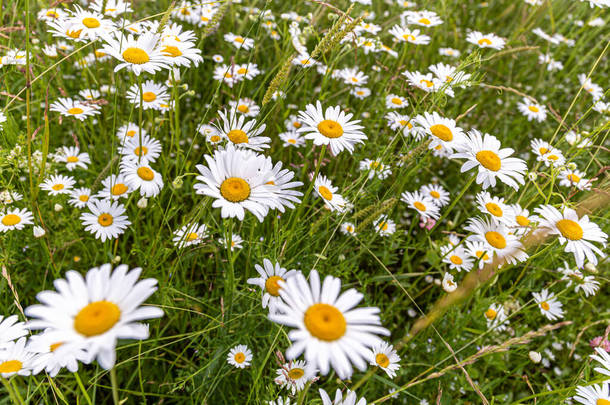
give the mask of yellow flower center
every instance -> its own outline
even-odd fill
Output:
[[[244,362],[246,357],[244,353],[240,352],[239,352],[235,354],[234,357],[235,362],[236,362],[240,364]]]
[[[430,131],[433,135],[446,142],[449,142],[453,140],[453,135],[451,130],[446,126],[442,124],[438,124],[430,126]]]
[[[422,24],[427,25],[431,24],[430,20],[426,18],[422,18],[417,21]]]
[[[89,196],[87,195],[81,195],[78,197],[80,201],[85,202],[87,202],[89,200]]]
[[[82,31],[83,30],[78,30],[74,31],[72,30],[68,30],[65,34],[71,38],[75,39],[79,38]]]
[[[379,353],[375,356],[375,360],[378,365],[383,368],[389,367],[390,361],[388,357],[388,356],[383,353]]]
[[[240,36],[239,36],[235,38],[234,41],[241,44],[242,43],[244,43],[244,39]]]
[[[391,102],[396,105],[400,105],[402,104],[402,100],[400,99],[401,98],[395,97],[391,99]]]
[[[154,178],[154,173],[150,168],[146,167],[142,166],[144,167],[139,167],[137,170],[137,175],[142,179],[146,181],[152,181]]]
[[[388,229],[388,223],[384,221],[380,223],[378,227],[379,227],[380,230],[387,231]]]
[[[128,188],[125,184],[121,183],[118,183],[111,187],[111,194],[116,196],[117,195],[121,195],[127,192]]]
[[[101,226],[106,227],[107,227],[113,224],[113,216],[107,213],[102,213],[102,214],[98,216],[98,222]]]
[[[413,204],[416,209],[420,211],[426,211],[426,206],[422,203],[418,201],[417,201],[413,203]]]
[[[230,177],[223,181],[220,188],[220,192],[223,197],[227,200],[235,203],[243,201],[247,199],[250,195],[251,190],[249,185],[244,179],[236,177]]]
[[[555,223],[562,236],[568,239],[573,241],[582,239],[583,235],[583,230],[581,226],[576,222],[572,220],[567,219],[563,219]]]
[[[376,169],[380,167],[380,163],[375,161],[374,161],[370,163],[369,167],[372,169]]]
[[[244,104],[242,104],[237,107],[237,110],[242,113],[248,113],[250,110],[248,106]]]
[[[549,152],[549,149],[545,147],[541,147],[540,149],[539,147],[539,152],[543,155]]]
[[[78,107],[72,107],[74,108],[70,108],[67,112],[70,114],[75,115],[80,114],[84,112],[84,110]]]
[[[130,137],[134,137],[136,133],[136,131],[134,130],[129,130],[126,134],[126,136]]]
[[[516,218],[517,223],[521,226],[529,226],[530,222],[530,220],[526,217],[521,215],[517,215]]]
[[[486,45],[488,46],[492,44],[492,43],[489,39],[485,38],[481,38],[478,42],[479,45],[484,46],[482,45]]]
[[[425,84],[426,87],[429,88],[433,86],[434,84],[433,82],[426,79],[422,79],[421,81],[420,79],[420,84]]]
[[[546,311],[548,311],[550,309],[550,305],[545,301],[541,303],[540,302],[540,307]]]
[[[456,255],[452,255],[450,258],[450,260],[453,264],[460,265],[464,262],[463,261],[462,258]]]
[[[569,174],[565,177],[573,183],[578,183],[580,181],[580,177],[574,174]]]
[[[476,158],[479,163],[484,167],[489,170],[496,172],[501,169],[501,160],[499,156],[494,152],[488,150],[484,150],[476,153]]]
[[[123,58],[126,62],[140,65],[149,62],[150,58],[146,51],[139,48],[133,47],[128,47],[122,54]]]
[[[489,261],[490,258],[489,257],[486,252],[480,250],[475,252],[477,258],[478,258],[484,261]]]
[[[7,360],[9,361],[5,361],[0,364],[0,373],[12,373],[17,372],[21,370],[23,365],[21,361],[17,360]]]
[[[177,57],[182,55],[182,53],[178,47],[174,46],[165,46],[162,51],[172,57]]]
[[[560,158],[556,155],[550,155],[546,157],[548,158],[547,159],[554,161],[556,161]]]
[[[535,106],[531,105],[527,107],[529,108],[528,109],[532,112],[536,113],[539,112],[539,108]]]
[[[148,149],[146,146],[142,146],[140,147],[136,147],[134,150],[134,154],[137,156],[143,156],[147,154],[148,153]]]
[[[64,189],[64,185],[62,184],[56,184],[51,187],[53,190],[58,191]]]
[[[355,230],[354,229],[353,226],[349,225],[346,228],[347,231],[351,233]]]
[[[13,226],[20,223],[21,222],[21,218],[17,215],[13,214],[6,214],[2,219],[2,224],[6,226]]]
[[[331,120],[322,120],[317,126],[318,131],[324,136],[331,139],[338,138],[342,136],[344,132],[342,126],[338,122]]]
[[[54,18],[58,18],[59,16],[59,14],[54,11],[50,10],[48,12],[47,10],[46,16]]]
[[[76,156],[68,156],[66,159],[68,163],[75,163],[79,161],[78,157]]]
[[[212,135],[214,136],[210,137],[210,141],[213,142],[219,142],[220,140],[220,136],[216,135]]]
[[[596,400],[596,405],[610,405],[610,400],[605,399],[601,398],[600,398]]]
[[[345,334],[347,325],[344,315],[334,306],[322,303],[318,303],[309,307],[306,311],[304,317],[304,324],[308,331],[315,337],[321,340],[331,342],[339,339]]]
[[[102,300],[90,303],[79,311],[74,320],[74,329],[82,335],[88,337],[100,335],[111,329],[120,319],[121,315],[121,311],[117,305],[108,301]]]
[[[330,201],[331,199],[332,201],[333,196],[332,192],[326,187],[324,186],[320,186],[318,189],[319,194],[325,199]]]
[[[501,208],[496,204],[492,202],[488,202],[490,203],[485,204],[486,209],[493,215],[497,217],[501,217],[503,216],[503,212]]]
[[[278,282],[280,281],[284,281],[283,277],[277,276],[272,276],[268,278],[267,279],[265,283],[265,290],[271,295],[276,297],[279,296],[279,291],[281,288]]]
[[[248,71],[247,69],[242,67],[242,68],[239,69],[238,68],[237,73],[243,75],[247,73]]]
[[[303,125],[300,122],[296,121],[292,124],[296,129],[297,127],[297,129],[301,127]]]
[[[230,131],[227,135],[230,141],[235,144],[248,143],[249,140],[247,134],[242,130],[238,129],[234,129]]]
[[[403,39],[406,41],[415,41],[416,39],[413,35],[409,34],[405,34],[404,36],[403,34]]]
[[[157,97],[155,93],[153,92],[144,92],[142,96],[144,102],[151,102],[155,101]]]
[[[358,81],[359,80],[355,77],[352,77],[351,80],[352,82],[357,83]]]
[[[228,73],[225,73],[224,77],[229,79],[232,78],[232,74],[231,74],[227,72]]]
[[[507,246],[506,240],[503,235],[497,232],[493,231],[489,231],[485,233],[485,237],[488,243],[492,246],[497,249],[503,249]]]
[[[294,139],[289,139],[287,142],[291,144],[296,144],[296,140]]]
[[[494,309],[490,308],[485,312],[486,319],[487,317],[489,320],[493,320],[496,318],[497,314],[497,313]]]
[[[440,193],[434,190],[431,190],[429,193],[432,197],[436,199],[440,198]]]
[[[301,368],[292,368],[288,373],[288,377],[293,380],[297,380],[303,377],[305,373],[303,369]]]
[[[192,233],[188,233],[186,237],[186,240],[190,242],[195,240],[199,238],[198,237],[197,233],[196,233],[190,232]]]
[[[96,28],[100,26],[100,22],[95,18],[89,17],[82,19],[82,24],[88,28]]]

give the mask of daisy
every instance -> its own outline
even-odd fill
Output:
[[[142,136],[143,137],[147,135],[147,131],[143,128],[141,128],[136,124],[130,122],[123,125],[117,130],[116,134],[119,141],[123,144],[129,139],[136,137]]]
[[[487,264],[492,263],[493,251],[492,253],[485,243],[468,240],[466,242],[466,251],[474,260],[478,262],[479,269],[481,269]]]
[[[336,193],[338,188],[333,186],[330,180],[325,177],[326,176],[319,174],[314,183],[314,188],[318,196],[322,198],[327,208],[328,208],[332,211],[337,211],[341,213],[347,209],[348,203],[340,194]]]
[[[519,184],[524,184],[524,174],[527,170],[526,162],[521,159],[510,157],[514,151],[510,148],[502,148],[499,140],[493,136],[488,134],[483,135],[475,129],[472,129],[459,145],[456,146],[456,153],[451,154],[451,158],[463,158],[468,160],[461,166],[461,172],[463,173],[473,168],[478,167],[478,172],[476,180],[477,184],[481,184],[484,189],[496,186],[496,178],[516,190],[519,188]]]
[[[185,247],[203,243],[204,239],[209,236],[206,224],[204,224],[193,223],[184,225],[173,233],[173,244],[179,248],[183,248]]]
[[[275,193],[277,189],[273,184],[269,184],[274,174],[266,164],[266,158],[251,151],[234,148],[230,143],[227,148],[215,151],[213,156],[205,155],[208,166],[199,165],[195,166],[201,174],[195,178],[200,182],[194,185],[197,194],[202,194],[214,198],[212,208],[221,208],[221,218],[235,217],[243,221],[245,214],[245,210],[251,211],[261,223],[270,210],[279,206],[280,202]]]
[[[251,350],[245,345],[237,345],[230,350],[227,356],[227,362],[237,368],[241,368],[242,369],[249,366],[253,356]]]
[[[49,192],[49,195],[70,194],[75,182],[74,178],[68,176],[58,175],[53,175],[40,184],[40,188]]]
[[[73,117],[83,122],[87,117],[95,115],[100,114],[99,107],[94,104],[84,104],[80,101],[69,98],[60,98],[51,104],[49,109],[52,111],[57,111],[63,116],[69,117]]]
[[[16,374],[22,376],[29,376],[32,372],[32,365],[35,357],[35,353],[30,352],[26,346],[26,337],[21,337],[16,341],[7,343],[4,349],[0,351],[0,375],[4,378],[8,378]]]
[[[547,232],[551,235],[558,235],[560,244],[565,246],[564,250],[574,254],[578,269],[583,267],[585,258],[594,265],[597,264],[597,254],[603,257],[603,252],[591,242],[599,242],[604,246],[607,240],[607,234],[603,232],[597,224],[590,222],[587,214],[580,218],[574,209],[566,208],[561,212],[556,208],[550,205],[542,205],[534,210],[542,217],[539,224],[539,229]]]
[[[104,16],[95,11],[84,10],[77,5],[68,21],[72,24],[71,29],[73,30],[80,31],[80,38],[87,38],[92,41],[96,40],[99,37],[105,37],[112,31],[116,29],[115,24],[110,19],[104,19]]]
[[[359,170],[364,171],[368,173],[367,177],[370,179],[376,177],[382,180],[388,177],[391,173],[391,169],[378,160],[365,159],[359,162]]]
[[[71,171],[77,167],[80,167],[86,170],[87,166],[91,161],[88,153],[80,153],[79,147],[70,147],[62,146],[55,154],[55,160],[66,164],[66,168]]]
[[[588,386],[580,386],[576,387],[576,395],[572,399],[581,404],[586,405],[604,405],[610,402],[610,382],[605,382],[601,384],[596,384]]]
[[[245,79],[250,80],[257,76],[261,73],[256,64],[252,63],[247,63],[245,64],[239,64],[235,65],[235,74],[241,79]]]
[[[95,237],[99,239],[103,242],[107,240],[114,239],[121,235],[124,231],[131,223],[125,214],[125,207],[117,202],[112,202],[108,200],[103,200],[99,201],[95,200],[90,202],[87,206],[91,213],[84,213],[79,217],[85,226],[85,230],[95,234]]]
[[[18,315],[12,315],[5,318],[0,314],[0,350],[6,349],[13,341],[19,338],[28,334],[28,330],[26,328],[24,322],[18,322]]]
[[[610,354],[601,347],[596,347],[595,350],[598,355],[590,355],[590,358],[599,362],[602,367],[597,367],[593,370],[607,376],[610,376]]]
[[[279,134],[280,139],[283,141],[283,146],[288,147],[295,147],[299,148],[305,145],[305,140],[298,132],[294,131],[284,132]]]
[[[400,114],[394,111],[390,111],[385,117],[390,128],[395,131],[402,129],[404,134],[406,135],[411,132],[415,128],[414,123],[408,115]]]
[[[244,148],[259,151],[270,147],[270,137],[260,136],[266,130],[266,124],[257,125],[257,121],[253,119],[246,122],[246,116],[242,114],[238,113],[234,110],[228,112],[226,111],[218,111],[222,122],[217,125],[219,132],[238,148]]]
[[[584,178],[587,174],[578,170],[565,169],[559,172],[558,177],[560,186],[569,187],[575,187],[580,190],[589,190],[591,187],[591,180]]]
[[[370,362],[371,365],[380,367],[390,378],[394,378],[396,376],[396,372],[400,367],[400,357],[397,353],[393,346],[385,342],[383,342],[372,349],[372,354]]]
[[[232,110],[249,117],[254,117],[258,115],[260,111],[260,107],[252,100],[247,98],[243,99],[240,98],[238,101],[229,101],[229,104]]]
[[[232,44],[235,48],[240,49],[249,50],[253,48],[254,44],[254,39],[249,38],[240,36],[230,32],[224,35],[224,40]]]
[[[293,114],[290,114],[288,118],[284,120],[284,126],[285,124],[287,130],[290,131],[295,131],[302,127],[303,123],[302,122],[297,115]]]
[[[577,269],[574,270],[569,267],[564,260],[564,268],[557,268],[563,275],[561,279],[567,281],[567,287],[571,287],[574,283],[574,288],[575,292],[577,292],[582,289],[586,297],[594,296],[599,289],[600,283],[592,276],[584,276],[582,272]]]
[[[361,100],[362,100],[371,95],[371,90],[365,87],[355,87],[350,90],[350,94]]]
[[[403,192],[401,195],[401,201],[405,202],[411,208],[416,210],[423,220],[429,219],[438,219],[440,215],[439,208],[434,202],[431,197],[425,195],[418,191],[413,192]]]
[[[107,42],[101,49],[101,51],[112,56],[122,62],[113,69],[116,72],[124,68],[131,70],[138,76],[143,72],[153,74],[157,71],[164,69],[169,69],[171,64],[170,58],[163,53],[162,49],[159,45],[160,36],[151,32],[146,32],[138,36],[118,34],[113,37],[103,38]]]
[[[297,392],[301,392],[307,383],[316,379],[311,376],[315,373],[306,372],[307,367],[308,367],[306,362],[301,360],[296,360],[283,364],[281,368],[276,371],[277,376],[274,381],[274,382],[282,387],[289,388],[291,392],[294,396]]]
[[[89,202],[93,201],[91,190],[88,188],[77,188],[72,190],[70,194],[70,198],[68,201],[69,204],[74,206],[78,208],[82,208],[86,207]]]
[[[518,236],[523,235],[529,232],[531,228],[532,223],[537,223],[539,220],[538,216],[531,215],[528,209],[523,208],[518,204],[513,204],[510,206],[515,215],[515,221],[511,224],[509,226],[513,227],[513,233]]]
[[[440,251],[442,258],[442,262],[448,264],[450,269],[456,270],[459,272],[463,270],[468,271],[473,267],[473,262],[472,258],[468,255],[465,249],[461,246],[446,245],[441,247]]]
[[[219,239],[219,243],[232,251],[243,248],[242,244],[243,240],[240,236],[236,234],[232,234],[229,242],[229,239],[221,238]]]
[[[133,12],[130,3],[123,0],[107,0],[104,2],[103,0],[95,0],[88,6],[93,10],[99,13],[113,17],[117,17],[121,14],[129,13]],[[105,7],[102,11],[104,4],[105,3]]]
[[[295,173],[287,169],[282,169],[283,164],[282,162],[278,162],[274,165],[271,158],[266,158],[263,170],[264,171],[270,170],[273,174],[267,184],[273,186],[275,195],[278,201],[276,208],[281,212],[285,212],[285,207],[293,209],[295,203],[297,204],[301,202],[302,192],[293,189],[303,185],[303,183],[299,181],[291,181],[293,180]]]
[[[201,50],[197,48],[195,43],[191,41],[185,41],[178,39],[168,39],[167,34],[163,34],[167,36],[162,41],[160,48],[161,53],[167,58],[169,64],[173,66],[179,66],[190,67],[191,65],[196,66],[203,62],[203,58],[201,55]],[[177,36],[172,34],[171,38],[178,38]]]
[[[309,275],[309,285],[303,274],[299,273],[281,283],[280,295],[282,299],[277,306],[277,313],[269,313],[269,318],[275,322],[292,328],[288,335],[294,344],[286,351],[287,358],[291,360],[296,358],[305,351],[305,360],[309,366],[306,372],[311,374],[319,369],[321,374],[327,375],[331,366],[342,380],[348,378],[352,375],[352,364],[361,370],[365,370],[370,354],[370,348],[382,342],[376,334],[389,335],[389,331],[381,326],[377,308],[355,308],[364,296],[352,288],[340,295],[341,280],[327,275],[322,284],[317,271],[313,269]]]
[[[423,74],[418,71],[412,72],[406,71],[402,73],[407,79],[408,83],[412,86],[416,87],[426,92],[436,92],[443,87],[447,95],[453,96],[453,93],[451,89],[446,87],[444,83],[437,78],[433,77],[432,73]]]
[[[562,307],[562,303],[555,298],[554,293],[549,293],[548,289],[544,289],[539,293],[532,293],[535,301],[538,305],[542,314],[551,321],[563,318],[564,314]]]
[[[422,195],[430,197],[434,203],[437,207],[441,208],[449,203],[449,199],[450,195],[449,192],[444,189],[441,185],[435,184],[429,184],[421,187],[419,191]]]
[[[54,37],[59,37],[65,39],[69,41],[80,42],[85,42],[86,40],[81,36],[82,31],[78,30],[72,29],[73,24],[69,18],[58,18],[46,21],[50,31]]]
[[[51,8],[44,8],[39,11],[37,15],[38,20],[42,21],[65,20],[68,15],[64,9],[60,7],[55,7]]]
[[[406,98],[393,94],[389,94],[386,98],[386,107],[392,109],[398,109],[406,107],[409,105],[408,101]]]
[[[369,76],[360,71],[356,68],[345,68],[338,71],[337,73],[340,78],[343,79],[344,83],[353,86],[359,86],[367,84]]]
[[[535,121],[541,122],[546,119],[547,111],[545,106],[532,101],[528,98],[524,96],[522,102],[518,103],[517,106],[520,112],[527,117],[528,121],[537,120]]]
[[[426,35],[420,34],[420,30],[418,29],[411,30],[405,27],[401,27],[400,25],[394,25],[388,32],[399,42],[406,42],[411,43],[417,45],[426,45],[430,43],[431,37]]]
[[[509,205],[505,204],[503,198],[493,197],[487,192],[481,192],[477,194],[476,199],[479,211],[488,215],[494,222],[503,224],[507,226],[513,226],[515,222],[515,214],[513,210]]]
[[[459,57],[461,54],[462,53],[458,50],[453,48],[439,48],[439,54],[443,56],[449,56],[455,58]]]
[[[107,370],[114,366],[116,357],[115,349],[118,339],[146,339],[149,335],[148,325],[135,321],[163,317],[163,310],[154,306],[141,306],[141,304],[157,290],[157,280],[150,278],[138,281],[142,268],[136,268],[129,270],[127,265],[120,265],[113,270],[111,264],[104,265],[90,269],[85,277],[73,270],[67,271],[65,279],[55,280],[54,284],[57,291],[44,291],[38,294],[37,298],[40,303],[27,308],[24,313],[32,319],[27,323],[30,329],[50,329],[56,334],[58,341],[67,344],[77,344],[84,348],[91,359],[96,358],[100,366]]]
[[[94,89],[85,89],[78,92],[79,96],[80,96],[85,100],[89,100],[89,101],[98,99],[101,97],[101,93],[98,90]]]
[[[469,79],[470,81],[471,75],[461,71],[456,67],[441,63],[437,63],[439,64],[429,66],[429,70],[438,78],[440,82],[444,83],[451,86],[464,86]]]
[[[33,216],[31,212],[25,209],[12,208],[14,209],[7,209],[6,211],[0,212],[0,232],[6,232],[12,230],[19,230],[23,229],[25,225],[29,225],[33,224]]]
[[[269,307],[270,312],[274,312],[278,302],[281,301],[279,292],[281,288],[279,281],[285,282],[290,277],[294,276],[297,272],[297,270],[292,270],[288,271],[280,266],[279,262],[273,263],[268,259],[263,259],[263,267],[255,263],[255,268],[261,277],[248,279],[246,283],[258,286],[261,290],[262,294],[262,307],[265,308]]]
[[[97,198],[102,199],[108,199],[117,200],[121,198],[126,198],[133,190],[129,186],[121,173],[117,174],[119,175],[112,174],[102,181],[103,188],[96,196]]]
[[[343,234],[348,235],[356,236],[357,235],[356,230],[356,228],[354,224],[350,222],[345,222],[341,224],[340,230]]]
[[[368,137],[360,130],[364,128],[358,124],[361,120],[356,120],[350,121],[354,114],[342,112],[340,106],[332,107],[328,107],[324,112],[320,101],[317,101],[315,107],[312,103],[306,106],[306,111],[299,111],[299,118],[304,125],[296,131],[305,133],[305,139],[312,139],[315,145],[329,145],[333,154],[337,155],[344,150],[352,153],[354,149],[354,145],[358,143],[363,143]]]
[[[161,174],[151,168],[148,164],[127,161],[123,161],[121,164],[121,171],[129,188],[132,190],[139,190],[140,195],[148,198],[158,196],[163,186],[163,180]]]
[[[382,236],[389,236],[393,234],[396,230],[396,225],[394,221],[390,219],[385,215],[381,215],[378,219],[374,221],[373,225],[376,231]]]
[[[419,126],[429,135],[431,140],[429,148],[432,149],[439,145],[451,151],[462,142],[464,137],[463,130],[457,126],[455,120],[447,118],[441,117],[438,113],[434,112],[431,114],[425,111],[424,115],[418,115],[415,119]]]
[[[364,397],[358,400],[356,393],[348,389],[346,392],[345,399],[340,389],[337,389],[335,396],[334,401],[331,400],[329,396],[324,389],[319,389],[320,396],[322,400],[322,405],[366,405],[367,401]]]
[[[485,250],[491,257],[495,253],[499,259],[507,262],[513,264],[526,260],[528,256],[523,250],[523,246],[516,236],[508,232],[508,230],[503,224],[494,222],[488,218],[484,219],[476,217],[469,220],[465,230],[473,233],[468,239],[475,242],[481,242],[485,246]]]
[[[44,370],[52,377],[56,376],[62,368],[66,368],[71,372],[76,372],[78,369],[78,362],[89,363],[90,357],[83,346],[78,343],[65,343],[61,341],[62,337],[61,333],[50,328],[39,334],[31,336],[28,340],[27,349],[36,355],[32,363],[32,368],[33,374],[37,374]]]
[[[468,34],[466,40],[471,43],[478,46],[480,48],[492,48],[498,50],[500,50],[504,48],[506,41],[502,38],[492,33],[487,34],[483,34],[478,31],[473,31]]]
[[[138,136],[127,138],[121,147],[119,147],[118,151],[123,157],[123,162],[142,164],[147,164],[154,163],[161,153],[162,149],[161,143],[156,139],[143,134],[141,138]]]
[[[443,278],[441,282],[442,287],[445,292],[450,293],[456,290],[457,289],[457,285],[454,281],[454,276],[449,273],[445,273]]]
[[[409,24],[413,24],[426,27],[431,27],[439,25],[443,23],[442,19],[434,12],[425,10],[420,11],[412,11],[406,12],[407,22]]]
[[[492,329],[500,332],[506,330],[508,325],[508,321],[502,305],[497,304],[493,303],[484,313],[484,316],[486,320],[487,326],[488,329]]]
[[[170,96],[169,95],[167,86],[155,83],[153,80],[148,80],[142,84],[142,97],[140,100],[140,93],[138,84],[133,84],[126,93],[126,96],[130,103],[134,104],[138,107],[142,106],[143,110],[153,109],[163,111],[168,109]]]
[[[603,88],[592,81],[587,75],[583,74],[579,74],[577,77],[583,89],[592,96],[593,100],[597,101],[603,98],[604,92]]]

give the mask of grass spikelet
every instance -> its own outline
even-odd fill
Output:
[[[291,55],[283,64],[271,81],[265,93],[263,98],[262,105],[264,106],[272,99],[275,92],[281,88],[286,81],[292,66],[292,62],[296,55]]]

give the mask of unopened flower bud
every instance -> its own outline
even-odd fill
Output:
[[[148,199],[145,197],[143,197],[139,199],[136,205],[137,205],[138,208],[142,209],[146,208],[148,204]]]
[[[42,227],[38,226],[34,226],[33,229],[33,233],[34,237],[39,238],[45,235],[46,232],[45,231]]]
[[[540,362],[542,358],[541,354],[539,352],[531,351],[530,351],[528,355],[531,361],[536,364]]]
[[[59,204],[55,204],[54,206],[54,210],[57,212],[59,212],[63,210],[63,206]]]

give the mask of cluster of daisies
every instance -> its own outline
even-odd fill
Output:
[[[54,280],[55,291],[41,291],[37,296],[39,303],[25,309],[26,322],[18,322],[18,316],[0,317],[0,374],[4,379],[14,375],[27,376],[45,372],[54,377],[64,368],[71,372],[77,372],[80,363],[88,364],[95,360],[105,370],[111,369],[116,363],[116,346],[119,339],[147,339],[149,335],[149,326],[138,321],[162,317],[164,313],[160,308],[143,304],[156,290],[157,281],[151,278],[139,280],[142,268],[129,269],[127,265],[120,265],[113,269],[110,263],[88,270],[85,277],[73,270],[67,272],[65,279]],[[42,330],[37,334],[29,334],[36,330]]]

